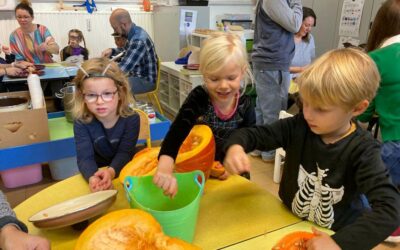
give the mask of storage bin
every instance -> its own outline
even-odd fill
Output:
[[[79,173],[79,170],[77,165],[77,161],[76,157],[69,157],[63,159],[51,161],[49,163],[49,167],[51,175],[54,180],[62,180],[77,174]]]
[[[28,165],[21,167],[19,167],[3,171],[0,172],[0,173],[4,186],[8,188],[13,188],[27,185],[36,183],[41,181],[43,177],[42,174],[42,168],[40,163],[36,164]]]
[[[188,242],[192,242],[194,238],[199,208],[205,182],[205,178],[204,173],[198,170],[193,172],[181,173],[175,173],[176,180],[181,190],[186,190],[183,192],[178,192],[173,200],[168,196],[164,195],[163,191],[152,182],[153,176],[127,176],[124,181],[124,187],[127,199],[131,207],[140,209],[153,215],[161,225],[164,233],[169,236],[176,237]]]

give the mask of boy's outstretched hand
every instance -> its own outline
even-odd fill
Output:
[[[173,169],[174,159],[170,157],[165,155],[161,155],[159,159],[159,164],[158,162],[157,170],[153,178],[153,183],[164,190],[164,195],[169,196],[172,198],[175,196],[178,190],[177,183],[175,176],[173,174]]]
[[[238,174],[246,172],[250,172],[250,163],[249,159],[242,146],[238,145],[234,145],[230,146],[225,157],[223,165],[230,174]]]
[[[315,236],[315,237],[312,238],[308,240],[306,244],[307,250],[317,250],[321,249],[326,250],[339,250],[341,249],[336,243],[328,234],[318,230],[312,226],[312,230]]]

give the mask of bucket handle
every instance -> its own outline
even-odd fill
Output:
[[[60,99],[63,99],[65,95],[66,94],[60,91],[60,93],[56,92],[55,91],[55,96]]]
[[[130,204],[131,200],[131,199],[129,195],[129,192],[133,187],[132,179],[128,176],[127,176],[124,181],[124,182],[123,186],[126,192],[125,193],[127,199]]]
[[[203,172],[198,170],[194,173],[193,178],[194,182],[196,183],[201,191],[202,192],[205,182],[205,177]],[[131,178],[128,176],[127,176],[124,181],[124,182],[123,186],[126,192],[125,192],[128,202],[131,202],[131,199],[129,195],[128,195],[133,186],[132,178]],[[198,180],[200,179],[201,181]]]
[[[205,181],[205,177],[202,171],[196,171],[196,172],[193,177],[194,178],[194,182],[198,185],[200,190],[203,190],[204,185]],[[199,179],[201,179],[201,183],[200,183]]]

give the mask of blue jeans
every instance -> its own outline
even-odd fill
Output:
[[[130,85],[131,91],[133,95],[140,94],[148,92],[155,90],[156,86],[156,84],[155,83],[151,83],[147,80],[143,78],[137,77],[129,77],[128,80]]]
[[[382,144],[381,151],[381,157],[387,168],[392,179],[394,185],[399,186],[400,186],[400,141],[387,141]]]
[[[270,124],[275,121],[279,119],[279,114],[280,110],[287,110],[288,95],[288,91],[290,84],[290,73],[287,71],[283,71],[275,70],[277,71],[262,69],[257,63],[253,63],[253,72],[256,83],[256,88],[257,96],[255,112],[256,112],[256,121],[257,125]],[[275,150],[269,151],[262,152],[262,158],[266,160],[274,158]]]

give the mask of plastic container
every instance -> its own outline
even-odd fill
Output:
[[[0,173],[4,186],[8,188],[13,188],[27,185],[36,183],[41,181],[43,177],[42,174],[42,168],[40,163],[36,164],[28,165],[21,167],[19,167],[3,171],[0,172]]]
[[[34,109],[38,109],[43,107],[44,103],[44,97],[43,93],[39,76],[36,74],[29,74],[28,78],[27,79],[29,91],[31,98],[31,102],[33,110]]]
[[[66,158],[58,160],[50,161],[49,163],[49,167],[51,175],[54,180],[62,180],[77,174],[79,173],[79,170],[77,165],[77,161],[76,157],[68,157],[70,158]]]
[[[124,187],[126,195],[131,207],[140,209],[150,213],[154,216],[161,225],[165,234],[172,237],[176,237],[189,242],[193,241],[195,231],[200,200],[203,191],[205,179],[202,171],[194,171],[192,172],[175,174],[180,191],[177,194],[173,199],[163,194],[163,190],[157,187],[152,180],[153,176],[126,176],[124,183]]]
[[[151,10],[151,4],[150,0],[143,0],[142,2],[143,6],[143,10],[146,12],[150,12]]]
[[[28,101],[26,98],[22,97],[11,97],[4,96],[0,97],[0,112],[10,112],[24,110],[28,109]]]
[[[60,88],[60,93],[57,93],[55,94],[57,98],[63,99],[64,108],[65,114],[67,121],[72,123],[73,121],[72,111],[73,105],[73,100],[75,93],[75,89],[76,91],[75,85],[72,83],[66,83],[66,86],[61,89]]]

